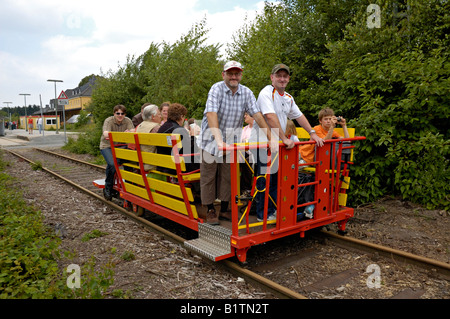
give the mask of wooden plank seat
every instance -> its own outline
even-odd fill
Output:
[[[131,194],[146,200],[150,203],[159,205],[197,220],[198,216],[194,201],[194,195],[191,188],[186,184],[198,181],[200,177],[199,171],[190,172],[186,172],[185,158],[179,155],[179,150],[182,146],[181,141],[181,136],[177,134],[147,133],[133,133],[109,132],[111,145],[117,143],[136,144],[135,150],[116,147],[112,148],[115,165],[121,190],[125,195],[122,197],[127,198],[126,194]],[[144,145],[150,145],[171,148],[171,155],[159,154],[145,151],[140,147]],[[157,169],[145,170],[143,166],[146,164],[175,170],[176,174],[170,174],[158,171]],[[133,171],[127,170],[126,167],[134,169]],[[124,162],[121,166],[119,162]],[[176,178],[176,184],[173,178]]]

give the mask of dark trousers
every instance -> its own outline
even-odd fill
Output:
[[[255,176],[257,176],[256,186],[257,190],[261,190],[265,189],[266,185],[266,180],[263,176],[269,173],[269,168],[267,164],[268,156],[266,150],[262,149],[258,149],[257,153],[255,149],[254,155],[256,159],[256,163]],[[278,155],[270,170],[270,183],[267,216],[271,215],[276,211],[276,207],[274,203],[278,202],[277,201],[277,190],[278,168]],[[256,201],[256,206],[257,218],[263,219],[264,209],[264,203],[265,191],[261,192],[258,192],[255,197]],[[272,158],[272,162],[275,155],[273,153]],[[270,196],[273,200],[273,202],[271,201]]]
[[[111,148],[104,148],[106,149],[101,149],[101,153],[103,156],[107,164],[106,171],[105,185],[105,189],[110,190],[108,191],[112,192],[114,181],[115,169],[113,157]]]

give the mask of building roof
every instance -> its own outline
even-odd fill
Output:
[[[79,87],[72,89],[68,89],[64,91],[67,96],[69,100],[80,97],[85,96],[92,96],[92,92],[93,86],[94,86],[96,81],[96,77],[92,76],[87,83]],[[50,113],[55,112],[54,103],[55,105],[55,99],[50,99],[50,108],[47,108],[43,109],[43,113],[46,114]],[[62,105],[58,105],[57,107],[58,113],[63,111],[63,107]],[[40,111],[33,113],[36,114],[40,114]]]
[[[96,79],[95,76],[92,76],[87,83],[79,87],[73,89],[69,89],[65,91],[66,94],[69,99],[69,100],[73,98],[84,96],[92,96],[92,89],[95,84]]]

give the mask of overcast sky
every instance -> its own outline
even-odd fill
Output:
[[[157,43],[164,41],[172,43],[188,32],[193,24],[198,23],[206,16],[210,42],[225,44],[232,39],[232,34],[242,26],[246,15],[251,21],[264,7],[264,1],[252,0],[227,1],[223,0],[166,0],[160,1],[146,0],[0,0],[0,108],[8,105],[2,102],[12,102],[11,107],[24,105],[24,97],[18,94],[25,93],[32,94],[26,97],[27,105],[34,104],[39,105],[39,94],[44,107],[54,95],[54,84],[46,80],[51,79],[64,80],[57,84],[57,96],[63,90],[75,88],[81,79],[87,75],[105,73],[109,70],[117,71],[117,66],[125,64],[127,55],[141,55],[147,50],[152,42]]]

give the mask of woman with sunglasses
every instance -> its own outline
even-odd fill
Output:
[[[103,190],[105,199],[112,200],[114,178],[115,170],[111,147],[109,140],[109,132],[128,132],[134,130],[134,126],[130,118],[126,117],[126,107],[123,105],[115,105],[113,112],[114,115],[109,117],[105,119],[102,130],[103,132],[100,142],[100,150],[107,163],[105,185],[104,192]]]

